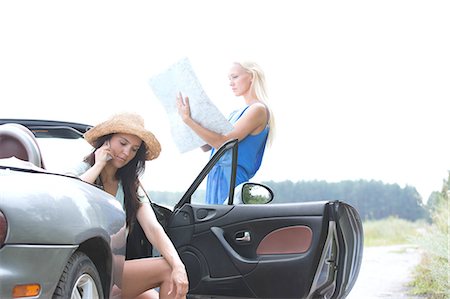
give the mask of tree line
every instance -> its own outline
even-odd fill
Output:
[[[397,184],[387,184],[380,181],[370,180],[371,181],[363,180],[352,181],[348,180],[334,183],[323,181],[300,181],[298,182],[286,181],[279,182],[269,181],[263,183],[267,185],[274,191],[274,203],[302,202],[326,200],[338,200],[348,203],[357,209],[360,215],[363,220],[375,220],[393,216],[412,221],[428,217],[427,210],[423,203],[420,195],[417,191],[415,187],[409,186],[401,187]]]

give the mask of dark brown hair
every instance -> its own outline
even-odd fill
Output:
[[[124,207],[126,214],[126,224],[131,230],[136,217],[137,210],[141,203],[138,196],[139,178],[145,171],[146,147],[143,141],[134,158],[116,172],[116,178],[120,180],[122,184],[124,193]],[[101,147],[108,139],[109,141],[114,134],[109,134],[98,138],[95,142],[95,148],[92,153],[85,158],[85,162],[89,163],[92,166],[95,162],[95,150]],[[99,176],[96,182],[98,185],[103,186]]]

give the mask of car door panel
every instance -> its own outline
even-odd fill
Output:
[[[299,293],[306,294],[312,282],[327,231],[327,202],[316,202],[299,204],[261,205],[195,205],[187,204],[174,214],[167,228],[177,247],[188,271],[191,292],[197,294],[241,295],[246,294],[250,297],[279,296],[297,298]],[[302,240],[291,240],[285,244],[273,244],[269,246],[273,252],[267,252],[267,242],[281,241],[283,237],[298,238]],[[293,246],[298,248],[293,250]]]

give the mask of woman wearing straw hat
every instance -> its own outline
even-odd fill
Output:
[[[185,298],[188,290],[188,281],[185,268],[176,250],[155,216],[147,197],[139,195],[139,176],[144,172],[146,160],[152,160],[158,157],[161,149],[160,144],[153,134],[145,129],[142,117],[136,114],[128,113],[114,115],[108,120],[97,125],[85,133],[84,137],[95,149],[91,154],[87,156],[76,172],[82,180],[102,186],[105,191],[116,197],[125,209],[127,229],[132,229],[132,223],[137,220],[151,243],[156,247],[163,257],[155,257],[129,260],[125,261],[121,289],[122,298],[155,298],[158,294],[152,288],[160,287],[159,298]]]
[[[267,103],[268,99],[264,72],[257,63],[250,61],[234,62],[228,75],[231,88],[235,96],[242,96],[246,104],[239,110],[235,111],[229,116],[229,120],[235,128],[227,134],[220,134],[207,129],[193,119],[191,115],[188,97],[184,97],[181,93],[177,96],[177,107],[180,115],[185,124],[189,127],[212,148],[211,157],[215,150],[227,141],[234,139],[239,140],[236,182],[236,186],[251,179],[256,173],[260,167],[267,142],[271,145],[274,134],[275,126],[273,114]],[[206,198],[206,203],[213,204],[222,204],[228,196],[230,182],[231,158],[231,153],[223,156],[210,172],[207,179]]]

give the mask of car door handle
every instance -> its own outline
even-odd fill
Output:
[[[251,237],[250,232],[246,231],[245,232],[241,232],[236,234],[235,240],[238,242],[249,242],[251,241]]]
[[[237,252],[233,248],[227,241],[224,235],[225,233],[222,228],[216,227],[211,227],[210,230],[216,237],[222,246],[225,251],[231,259],[231,260],[241,274],[245,274],[249,273],[254,270],[257,265],[259,261],[258,259],[250,259],[243,257]]]

